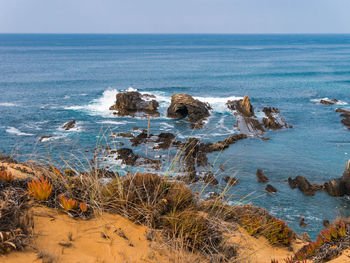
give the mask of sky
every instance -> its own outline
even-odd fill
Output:
[[[350,0],[0,0],[0,33],[350,33]]]

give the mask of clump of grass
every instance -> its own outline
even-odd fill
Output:
[[[8,186],[7,188],[1,189],[0,194],[0,254],[4,254],[9,252],[12,250],[21,250],[28,245],[30,240],[33,226],[32,215],[28,213],[27,209],[28,207],[28,199],[26,198],[26,194],[24,190],[16,187]]]
[[[29,195],[33,196],[36,199],[40,201],[47,201],[50,196],[52,192],[52,185],[48,180],[48,179],[41,176],[40,179],[37,179],[30,182],[28,182],[28,187]]]
[[[5,170],[1,171],[0,172],[0,179],[1,179],[9,183],[11,183],[14,179],[14,175],[13,177],[12,173],[8,172]]]

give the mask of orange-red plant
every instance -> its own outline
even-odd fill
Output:
[[[82,202],[79,204],[79,206],[82,212],[86,212],[87,211],[87,207],[86,203]]]
[[[29,194],[38,200],[42,201],[46,201],[50,196],[52,192],[52,186],[50,182],[45,178],[42,175],[41,178],[28,183],[28,188]]]
[[[64,194],[63,194],[59,196],[59,200],[60,204],[63,208],[65,211],[69,211],[73,209],[77,208],[78,204],[77,201],[71,198],[67,199]]]
[[[6,181],[6,182],[10,182],[9,183],[13,181],[14,180],[14,176],[10,173],[7,173],[7,171],[0,171],[0,178]]]

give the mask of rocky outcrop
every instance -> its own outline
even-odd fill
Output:
[[[200,149],[204,152],[208,153],[212,152],[219,151],[223,150],[229,147],[230,145],[235,143],[240,140],[248,138],[248,136],[244,134],[238,134],[231,136],[222,141],[219,141],[215,143],[203,143],[200,145]]]
[[[159,103],[155,100],[155,96],[148,94],[142,94],[133,90],[132,92],[118,93],[116,97],[116,101],[114,105],[110,107],[110,110],[115,110],[119,116],[135,116],[137,112],[141,112],[149,115],[153,115],[158,116],[159,114],[158,109]]]
[[[77,122],[75,120],[71,120],[73,121],[70,121],[64,124],[61,128],[61,129],[69,131],[67,130],[69,130],[75,127]]]
[[[261,169],[259,169],[256,171],[256,175],[259,183],[264,183],[269,182],[269,180],[266,176]]]
[[[269,183],[267,186],[266,184],[265,190],[270,193],[274,193],[277,192],[277,189],[271,185]]]
[[[263,124],[265,128],[269,129],[276,130],[284,128],[288,128],[288,126],[284,119],[279,116],[280,112],[278,108],[269,107],[265,107],[264,106],[263,111],[267,117],[263,118]]]
[[[205,119],[210,116],[210,112],[211,108],[209,104],[200,101],[187,94],[174,94],[171,98],[171,104],[167,110],[167,116],[170,118],[185,118],[193,124],[195,124],[190,127],[201,127]]]
[[[235,125],[241,133],[252,136],[260,136],[264,134],[265,130],[259,120],[255,118],[254,111],[254,109],[250,102],[250,100],[248,96],[244,96],[244,98],[239,100],[232,101],[228,101],[226,104],[229,109],[233,111],[236,118],[236,125]]]
[[[117,159],[121,159],[123,164],[129,165],[132,166],[149,165],[153,168],[157,170],[160,168],[160,162],[159,160],[155,160],[135,154],[131,149],[127,148],[120,148],[122,149],[118,149],[117,152],[118,155]]]
[[[337,107],[336,112],[340,112],[341,114],[339,116],[344,118],[340,121],[349,129],[350,129],[350,111],[338,108]]]
[[[207,184],[214,186],[218,184],[218,181],[215,176],[211,171],[210,171],[206,173],[203,178],[203,181]]]
[[[231,176],[226,176],[222,179],[229,185],[227,186],[233,186],[237,184],[238,184],[238,180],[235,176],[229,177]]]
[[[347,163],[342,177],[335,179],[333,179],[328,182],[324,184],[326,190],[329,195],[334,196],[339,196],[350,195],[350,159]]]
[[[291,188],[293,189],[298,188],[304,194],[308,196],[313,196],[315,193],[316,187],[311,184],[310,183],[305,177],[301,176],[298,176],[294,178],[296,179],[288,178],[288,182]]]
[[[151,134],[147,135],[147,131],[143,130],[142,132],[135,137],[131,138],[130,140],[132,144],[132,146],[137,146],[144,143],[154,143],[153,149],[157,150],[158,149],[164,150],[169,148],[170,146],[174,145],[178,145],[181,143],[179,142],[175,142],[175,140],[176,136],[174,134],[170,133],[161,133],[157,135],[155,135]]]
[[[326,99],[321,99],[320,102],[321,104],[328,105],[332,105],[338,102],[338,100],[336,99],[330,99],[332,100]]]

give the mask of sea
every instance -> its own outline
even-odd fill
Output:
[[[23,160],[48,158],[62,168],[70,162],[89,160],[95,148],[108,145],[112,148],[131,147],[128,138],[110,139],[111,133],[126,132],[139,133],[132,128],[147,129],[148,118],[118,117],[108,109],[115,101],[117,92],[136,91],[155,95],[159,103],[160,116],[150,118],[150,133],[171,132],[183,141],[190,137],[196,137],[204,141],[216,142],[240,132],[235,128],[235,118],[225,105],[227,101],[249,96],[259,119],[263,107],[278,107],[284,120],[294,128],[266,132],[267,141],[252,137],[238,142],[223,151],[209,154],[209,161],[214,165],[209,167],[219,177],[236,175],[240,182],[229,190],[230,205],[253,204],[266,208],[273,215],[284,220],[298,233],[307,232],[313,239],[323,227],[323,219],[333,220],[339,216],[350,216],[350,197],[332,197],[323,192],[318,192],[313,196],[305,196],[297,189],[290,189],[287,178],[302,175],[312,183],[323,183],[331,179],[340,177],[350,156],[350,132],[342,123],[336,108],[350,109],[350,35],[263,35],[141,34],[110,35],[100,34],[0,34],[0,152]],[[166,113],[172,94],[185,93],[212,105],[211,115],[202,129],[192,130],[186,121],[167,118]],[[164,170],[177,172],[171,168],[174,150],[164,152],[154,151],[150,145],[142,145],[133,148],[134,152],[144,156],[164,159]],[[265,184],[258,184],[255,174],[257,169],[262,169],[278,192],[274,194],[265,193]],[[108,167],[116,166],[123,171],[135,169],[151,169],[147,167],[129,168],[113,158],[106,157],[100,160]],[[77,125],[74,129],[66,131],[61,128],[63,124],[76,119]],[[336,104],[328,106],[318,103],[322,98],[339,99]],[[221,186],[206,189],[208,193],[225,187],[224,181],[219,180]],[[306,227],[299,227],[300,217],[305,217]],[[40,136],[52,136],[40,141]],[[218,169],[221,164],[224,170]]]

